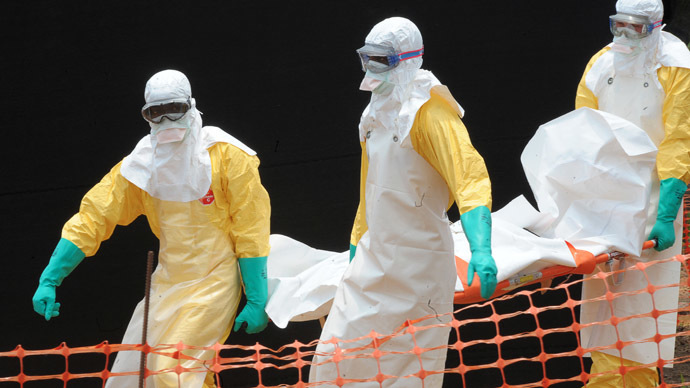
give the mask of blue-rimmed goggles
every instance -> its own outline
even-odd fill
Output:
[[[651,34],[654,29],[661,27],[662,23],[662,20],[652,21],[647,17],[643,16],[618,13],[618,14],[609,16],[609,23],[612,34],[617,37],[624,36],[630,39],[641,39]]]
[[[423,46],[421,49],[401,53],[397,53],[394,48],[383,45],[368,43],[356,51],[359,57],[363,72],[369,71],[372,73],[382,73],[390,70],[398,66],[401,61],[423,56],[424,50]]]

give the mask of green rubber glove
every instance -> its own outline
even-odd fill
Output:
[[[350,244],[350,248],[349,259],[350,263],[352,261],[355,255],[356,251],[356,246],[352,244]]]
[[[673,178],[668,178],[660,181],[660,186],[659,201],[657,213],[657,218],[648,238],[649,240],[656,239],[657,244],[654,248],[658,251],[662,251],[672,246],[675,242],[675,233],[673,224],[682,202],[683,196],[687,189],[687,185],[679,179]]]
[[[485,206],[479,206],[461,215],[460,219],[472,253],[468,268],[468,279],[467,284],[471,286],[476,271],[481,283],[481,296],[485,299],[490,298],[494,293],[497,283],[497,268],[491,252],[491,211]]]
[[[240,258],[239,261],[240,270],[244,284],[247,303],[235,320],[234,331],[237,332],[246,323],[246,333],[252,334],[260,332],[267,326],[268,321],[268,317],[265,311],[268,296],[267,277],[267,257],[258,257],[254,258]]]
[[[46,320],[59,316],[59,311],[60,303],[56,303],[56,289],[62,282],[79,264],[84,259],[85,255],[76,245],[67,239],[61,238],[40,278],[38,287],[32,299],[34,310],[39,314],[45,317]]]

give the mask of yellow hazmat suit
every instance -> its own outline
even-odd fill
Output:
[[[646,229],[649,234],[657,219],[657,211],[668,198],[660,195],[660,181],[676,181],[682,193],[690,181],[690,57],[684,44],[671,35],[657,28],[648,36],[636,42],[622,35],[615,35],[614,43],[601,50],[589,61],[577,90],[576,108],[589,107],[618,115],[642,128],[658,148],[656,177],[649,183],[652,194]],[[621,365],[634,366],[673,358],[674,342],[672,338],[659,343],[645,342],[629,345],[622,349],[622,358],[616,349],[608,349],[601,352],[592,352],[592,373],[612,372],[590,378],[587,387],[651,387],[659,385],[656,368],[642,368],[629,371],[623,376],[616,372]],[[623,321],[616,328],[599,325],[582,330],[582,342],[585,347],[609,346],[619,340],[627,341],[644,340],[658,332],[664,335],[675,333],[675,314],[665,314],[657,319],[647,318]],[[656,292],[652,295],[618,296],[610,307],[607,302],[587,303],[582,307],[581,323],[588,323],[606,320],[612,313],[620,317],[649,313],[653,297],[655,308],[662,311],[677,308],[678,288],[667,288]],[[648,281],[656,285],[676,284],[679,279],[679,263],[665,263],[649,267],[644,275],[628,271],[622,283],[611,288],[612,292],[631,292],[646,287]],[[651,21],[661,20],[663,9],[659,0],[619,0],[616,6],[619,14],[648,16]],[[645,252],[638,258],[630,258],[633,266],[635,260],[645,261],[668,258],[681,252],[680,217],[675,216],[675,245],[660,252]],[[583,299],[593,299],[605,292],[603,283],[588,281],[583,289]],[[628,46],[640,51],[635,55],[622,54]]]
[[[183,73],[171,69],[158,72],[147,81],[144,95],[146,103],[142,109],[142,117],[149,122],[151,133],[140,140],[134,150],[83,197],[79,212],[64,225],[61,239],[42,274],[33,300],[34,310],[48,320],[60,314],[55,290],[84,257],[94,255],[102,242],[110,237],[117,225],[127,225],[140,215],[145,214],[152,231],[161,240],[158,267],[152,275],[150,313],[147,342],[153,346],[183,343],[187,346],[208,347],[227,339],[240,299],[240,276],[244,284],[248,302],[235,321],[235,331],[246,324],[246,333],[258,333],[266,327],[268,318],[264,310],[267,296],[266,259],[269,252],[270,206],[268,194],[261,184],[258,171],[259,161],[254,151],[217,127],[204,126],[191,91],[191,85]],[[212,373],[206,374],[205,363],[214,355],[210,350],[187,349],[180,354],[174,350],[149,354],[147,368],[157,374],[149,378],[149,386],[194,388],[213,385]],[[141,341],[144,311],[143,301],[136,307],[122,342],[135,345]],[[126,351],[118,354],[112,369],[114,374],[139,370],[140,352]],[[106,381],[106,388],[131,387],[136,385],[137,376],[113,376]],[[187,373],[173,370],[179,365],[194,371]]]
[[[441,387],[443,374],[422,374],[418,377],[404,377],[420,372],[444,370],[449,327],[436,327],[418,331],[413,335],[399,335],[380,343],[377,360],[368,358],[370,338],[353,341],[374,331],[380,335],[390,335],[407,320],[432,317],[417,324],[421,326],[449,322],[452,318],[454,288],[457,277],[454,259],[454,244],[446,211],[455,200],[475,235],[472,258],[486,293],[491,295],[495,286],[495,266],[490,248],[490,182],[483,159],[471,144],[468,133],[460,118],[464,112],[448,90],[431,72],[421,69],[421,34],[411,21],[394,16],[375,25],[365,40],[365,46],[358,51],[366,73],[360,89],[372,92],[371,100],[361,116],[359,131],[362,152],[360,202],[351,237],[351,261],[337,290],[320,339],[325,342],[333,337],[346,342],[338,342],[338,348],[347,349],[347,357],[335,363],[329,355],[335,349],[331,343],[319,343],[310,371],[310,382],[326,382],[329,388],[339,376],[349,380],[372,380],[351,385],[366,387]],[[370,61],[383,46],[400,53],[417,53],[384,72],[376,72],[379,62]],[[418,355],[414,351],[415,346],[429,350]],[[482,214],[482,223],[476,221],[469,216]],[[375,379],[381,375],[388,376],[381,384]],[[364,351],[355,350],[360,346],[366,346]]]
[[[479,206],[485,206],[490,209],[492,204],[491,191],[491,183],[483,159],[472,146],[467,130],[455,111],[448,104],[445,99],[432,90],[431,98],[419,109],[410,132],[410,139],[414,150],[444,178],[450,190],[447,209],[455,202],[461,215]],[[350,240],[351,245],[356,246],[361,238],[368,229],[365,212],[366,206],[365,194],[368,166],[366,142],[360,142],[362,149],[360,183],[360,200]]]
[[[657,156],[657,171],[658,179],[653,183],[658,194],[659,181],[669,178],[676,178],[690,184],[690,69],[675,67],[660,67],[656,73],[665,95],[663,99],[662,114],[663,135],[660,143],[656,142],[659,150]],[[587,107],[600,110],[598,98],[586,85],[587,75],[594,63],[605,53],[609,51],[611,47],[605,47],[590,60],[578,87],[575,108]],[[629,359],[623,359],[604,353],[592,352],[593,365],[591,373],[600,373],[617,369],[623,364],[629,366],[641,365],[640,363]],[[658,375],[655,368],[631,370],[625,376],[626,386],[658,386]],[[617,373],[591,378],[587,387],[623,387],[624,377]],[[655,255],[659,260],[680,253],[680,240],[676,238],[676,249],[669,249]],[[648,231],[654,223],[657,203],[650,205],[650,214],[648,222]],[[670,279],[662,284],[668,284],[678,280],[676,275],[674,280]],[[608,343],[615,342],[615,338],[611,338]]]
[[[259,159],[228,143],[217,143],[208,149],[212,165],[212,181],[209,194],[199,200],[188,202],[165,201],[154,198],[120,175],[120,163],[98,184],[88,192],[82,201],[79,213],[73,216],[63,228],[62,237],[72,242],[88,256],[94,255],[102,242],[111,236],[116,225],[127,225],[142,214],[146,215],[152,231],[162,241],[158,266],[152,278],[150,317],[148,343],[153,344],[175,344],[182,341],[187,345],[210,346],[227,338],[240,300],[240,278],[237,263],[238,258],[268,256],[268,248],[270,209],[269,197],[261,184],[258,172]],[[148,368],[154,371],[177,366],[177,360],[167,357],[150,355]],[[174,373],[166,373],[155,379],[156,386],[177,387],[179,377]],[[213,356],[212,352],[188,351],[188,355],[200,359],[208,359]],[[203,379],[203,374],[196,373],[182,378],[182,382],[193,380]],[[198,362],[181,362],[184,367],[199,367]],[[122,378],[112,378],[114,385]]]
[[[321,337],[324,341],[334,337],[344,340],[365,336],[373,330],[383,335],[390,334],[407,320],[438,314],[436,318],[417,324],[421,326],[451,321],[455,281],[457,277],[453,257],[453,245],[448,219],[444,212],[456,200],[463,214],[480,206],[491,207],[490,183],[484,161],[471,144],[468,134],[458,115],[448,102],[432,89],[428,100],[418,110],[409,134],[410,147],[400,146],[394,135],[376,127],[363,145],[362,180],[370,200],[375,197],[375,204],[366,203],[363,195],[352,235],[352,245],[356,245],[356,255],[347,270],[337,291]],[[422,381],[417,378],[400,378],[420,371],[420,366],[430,372],[444,369],[449,326],[416,332],[414,344],[409,336],[393,338],[381,345],[381,352],[396,352],[380,358],[380,373],[396,377],[383,381],[383,387],[441,387],[443,378],[441,374],[429,375]],[[333,364],[311,365],[310,382],[334,380],[338,375],[348,379],[372,379],[377,373],[377,363],[370,358],[342,360],[337,367]],[[366,341],[338,344],[342,349],[364,345]],[[412,352],[414,345],[427,349],[438,349],[417,355]],[[333,352],[331,346],[320,344],[316,352]],[[379,387],[378,382],[360,383],[361,387]],[[328,358],[317,356],[313,363],[323,363]],[[375,168],[367,158],[368,153],[376,160]]]

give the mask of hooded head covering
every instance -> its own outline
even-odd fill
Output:
[[[394,68],[386,72],[374,75],[367,72],[363,85],[369,77],[376,76],[383,79],[392,86],[388,93],[373,93],[369,104],[362,114],[359,127],[360,131],[360,141],[364,141],[370,123],[377,122],[387,128],[395,130],[399,135],[404,146],[409,146],[408,135],[413,124],[416,113],[423,104],[429,100],[432,87],[445,99],[462,118],[464,112],[445,86],[430,72],[422,69],[422,56],[403,60]],[[392,47],[398,54],[423,49],[423,42],[421,33],[415,24],[406,18],[398,17],[391,17],[376,24],[365,38],[365,44],[372,44]]]
[[[662,30],[663,26],[654,29],[651,34],[637,41],[626,40],[615,37],[610,50],[601,55],[586,75],[586,86],[596,94],[606,85],[608,78],[620,75],[638,78],[650,78],[661,89],[657,74],[657,70],[661,67],[675,67],[690,68],[690,52],[687,45],[674,36]],[[644,17],[653,23],[663,19],[663,5],[661,0],[618,0],[616,4],[617,13]],[[630,53],[616,52],[616,45],[627,43],[637,48]]]
[[[423,42],[421,34],[416,25],[409,20],[401,17],[392,17],[376,24],[365,39],[365,43],[379,45],[393,48],[396,53],[401,53],[419,50],[423,48]],[[398,66],[387,72],[387,81],[395,85],[404,85],[409,83],[414,79],[416,72],[422,67],[422,56],[401,61]]]
[[[142,107],[142,113],[151,106],[160,105],[176,102],[189,104],[192,106],[183,117],[174,121],[165,118],[158,123],[148,122],[151,128],[152,142],[160,144],[181,141],[187,136],[189,131],[198,131],[201,126],[201,120],[195,105],[195,101],[192,97],[191,86],[186,76],[181,72],[174,70],[164,70],[151,77],[146,84],[144,95],[146,104]]]
[[[123,161],[121,172],[124,177],[154,197],[163,200],[186,202],[201,198],[209,191],[211,180],[211,167],[210,158],[206,149],[207,145],[201,139],[202,122],[200,113],[196,108],[195,102],[191,95],[191,86],[186,76],[177,70],[164,70],[151,77],[146,84],[144,95],[146,103],[143,109],[151,105],[177,101],[191,101],[191,107],[183,117],[175,121],[164,119],[159,123],[149,122],[151,129],[150,135],[143,138],[132,153]],[[175,133],[181,134],[177,139]],[[171,141],[170,136],[176,139]]]
[[[185,202],[193,201],[204,197],[210,189],[212,178],[212,167],[208,148],[217,143],[229,143],[251,155],[256,154],[253,150],[219,128],[202,126],[201,112],[197,110],[195,101],[191,96],[191,86],[186,76],[177,70],[164,70],[151,77],[146,85],[144,95],[146,102],[142,111],[151,105],[158,105],[169,102],[189,102],[191,107],[182,118],[172,121],[165,118],[159,123],[150,123],[151,133],[141,139],[133,151],[124,159],[120,170],[123,177],[155,198],[168,201]],[[182,137],[174,135],[176,130],[183,131]]]
[[[618,0],[616,4],[616,11],[623,14],[648,17],[650,21],[654,22],[663,19],[664,10],[662,0]]]
[[[654,72],[661,66],[658,59],[658,55],[662,37],[662,27],[652,29],[652,34],[640,39],[631,39],[624,36],[616,37],[613,40],[612,50],[614,51],[614,59],[613,63],[617,74],[632,76],[640,76]],[[663,5],[661,0],[618,0],[616,4],[616,10],[618,14],[622,14],[645,17],[651,22],[661,21],[663,18]],[[622,52],[631,47],[632,52]]]
[[[184,74],[176,70],[164,70],[155,74],[147,81],[144,93],[146,103],[145,107],[153,103],[157,103],[173,100],[187,100],[191,98],[192,94],[190,82]]]

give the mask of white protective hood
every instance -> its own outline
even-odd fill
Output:
[[[638,41],[640,51],[635,54],[627,54],[615,51],[616,40],[622,38],[615,38],[612,44],[613,62],[617,74],[631,76],[640,76],[654,72],[658,69],[659,65],[658,57],[658,50],[661,45],[661,27],[653,30],[652,34]],[[616,13],[648,17],[650,21],[654,22],[662,20],[663,16],[663,5],[661,0],[618,0],[616,4]]]
[[[251,155],[255,155],[255,152],[230,135],[216,127],[202,127],[201,113],[196,108],[196,104],[191,95],[191,87],[184,73],[173,70],[165,70],[154,75],[147,83],[145,91],[146,103],[174,98],[190,98],[192,107],[183,119],[178,120],[188,128],[183,141],[159,144],[155,135],[156,125],[151,123],[151,134],[141,139],[131,154],[124,159],[121,168],[121,174],[128,180],[155,198],[168,201],[189,202],[203,197],[209,190],[212,177],[211,161],[207,149],[215,143],[223,142],[232,144]]]
[[[604,86],[601,82],[617,75],[623,75],[638,78],[642,78],[651,74],[653,79],[660,87],[656,72],[660,67],[677,67],[690,68],[690,53],[686,45],[676,37],[663,31],[663,26],[653,30],[652,34],[640,41],[642,51],[636,55],[628,55],[610,50],[603,54],[594,64],[586,76],[586,86],[597,95],[600,88]],[[661,0],[619,0],[616,4],[616,12],[648,17],[652,21],[663,20],[663,5]],[[608,47],[612,47],[615,43],[611,43]]]
[[[432,89],[446,100],[459,116],[463,118],[464,110],[455,100],[446,86],[442,85],[438,79],[430,72],[422,69],[422,57],[401,61],[398,66],[387,72],[387,81],[395,85],[391,93],[385,95],[372,93],[370,102],[363,112],[359,125],[360,141],[364,141],[366,134],[363,123],[369,120],[378,121],[388,128],[397,127],[399,136],[404,146],[411,146],[408,136],[414,122],[415,115],[419,109],[429,98]],[[401,17],[393,17],[384,20],[373,27],[365,39],[365,43],[369,43],[394,47],[397,53],[419,50],[424,46],[421,34],[416,25],[409,20]]]

